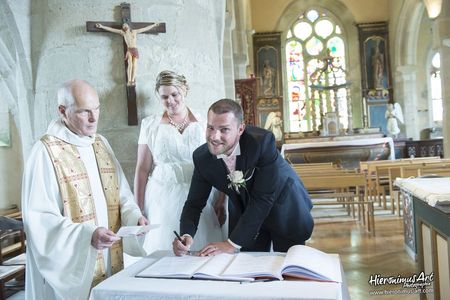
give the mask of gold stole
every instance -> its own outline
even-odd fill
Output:
[[[54,167],[64,207],[64,215],[72,219],[73,223],[88,223],[97,225],[94,201],[88,175],[84,164],[76,147],[62,140],[50,135],[44,135],[41,139],[48,151]],[[92,144],[96,159],[102,185],[108,208],[108,219],[109,229],[116,233],[121,224],[120,211],[120,200],[118,180],[115,165],[107,150],[106,146],[98,135],[96,135],[95,142]],[[123,255],[122,242],[118,241],[110,248],[111,268],[112,275],[123,269]],[[98,250],[92,285],[92,288],[106,278],[105,268],[102,250]]]

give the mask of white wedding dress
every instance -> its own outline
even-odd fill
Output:
[[[194,150],[205,142],[205,124],[198,115],[194,114],[198,122],[190,123],[181,135],[173,125],[160,123],[162,116],[158,115],[150,116],[142,120],[139,144],[147,144],[152,154],[154,168],[150,173],[146,187],[145,196],[144,213],[151,224],[161,224],[159,228],[150,231],[145,237],[144,249],[148,254],[157,250],[172,250],[172,242],[175,237],[173,230],[179,231],[179,222],[183,206],[188,194],[194,167],[192,159],[192,154]],[[217,191],[213,190],[207,204],[203,210],[191,250],[199,250],[208,243],[213,242],[224,241],[224,236],[212,206],[212,198]]]

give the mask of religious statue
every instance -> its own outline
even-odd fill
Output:
[[[383,88],[384,57],[379,48],[380,40],[377,40],[375,46],[375,51],[371,58],[372,62],[373,89],[379,89]]]
[[[137,62],[139,55],[136,43],[137,34],[145,32],[150,30],[155,27],[159,26],[159,23],[155,23],[142,28],[137,29],[133,30],[128,23],[123,23],[122,29],[117,29],[103,25],[99,23],[96,23],[95,26],[106,31],[119,34],[123,37],[125,42],[127,46],[127,50],[125,56],[125,60],[127,60],[127,86],[134,86],[135,82]]]
[[[267,130],[271,131],[274,135],[276,141],[281,141],[283,136],[282,125],[281,112],[277,111],[278,112],[270,112],[267,117],[264,128]]]
[[[269,60],[265,60],[263,70],[263,94],[269,96],[274,94],[274,87],[275,71],[273,67],[271,67],[270,62]]]
[[[398,121],[403,124],[404,122],[403,115],[401,107],[398,103],[388,103],[386,112],[385,113],[385,117],[387,120],[387,126],[386,126],[388,134],[389,135],[395,138],[397,137],[397,136],[400,132],[400,130],[398,126]]]

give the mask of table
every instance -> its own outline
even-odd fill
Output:
[[[417,252],[417,258],[419,266],[418,271],[423,271],[427,274],[433,273],[435,278],[429,290],[426,294],[426,299],[447,299],[450,294],[450,186],[450,177],[443,178],[430,178],[398,179],[395,184],[401,189],[404,205],[405,235],[405,244]],[[421,299],[425,299],[425,294],[421,294]]]
[[[344,274],[342,283],[305,281],[280,281],[249,283],[244,283],[225,281],[187,280],[176,279],[142,278],[137,278],[133,276],[138,273],[164,255],[173,255],[168,251],[158,251],[142,259],[99,284],[91,291],[91,300],[118,299],[130,299],[134,300],[141,299],[252,299],[256,300],[275,299],[349,299],[348,291]]]
[[[391,137],[375,138],[350,140],[306,142],[291,144],[283,144],[281,150],[281,155],[295,163],[301,163],[334,162],[338,163],[346,168],[357,168],[360,161],[387,159],[395,160],[395,151],[393,141]]]

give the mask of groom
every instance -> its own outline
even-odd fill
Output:
[[[227,241],[209,244],[200,251],[200,255],[216,255],[223,252],[232,253],[239,251],[269,251],[272,241],[274,251],[287,251],[290,246],[304,243],[311,235],[313,227],[313,220],[310,213],[312,203],[302,183],[294,171],[279,154],[276,148],[274,137],[271,132],[257,127],[247,126],[243,123],[243,111],[238,103],[229,99],[223,99],[212,104],[208,111],[206,135],[207,143],[196,149],[192,155],[195,167],[188,196],[183,209],[180,222],[181,240],[175,239],[173,243],[173,250],[176,255],[182,255],[187,253],[195,235],[200,215],[206,203],[212,187],[222,191],[229,196],[228,206],[229,214],[229,237]]]

